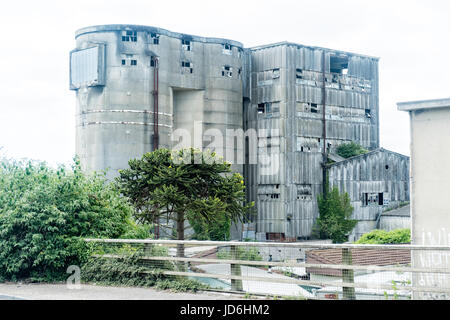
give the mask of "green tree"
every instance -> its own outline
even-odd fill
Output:
[[[367,153],[369,151],[353,141],[348,143],[344,143],[340,145],[336,148],[336,153],[340,156],[344,158],[347,158]]]
[[[350,199],[347,193],[340,194],[337,187],[333,187],[331,191],[329,191],[324,195],[319,195],[318,200],[319,216],[316,221],[315,232],[321,239],[332,239],[333,243],[342,243],[348,241],[348,236],[355,226],[358,221],[350,219],[353,211],[353,208],[350,203]]]
[[[0,168],[0,277],[8,279],[31,278],[38,280],[52,280],[67,278],[66,270],[69,265],[81,265],[88,254],[87,246],[80,237],[100,237],[115,238],[133,231],[137,228],[132,219],[132,208],[116,189],[106,183],[103,175],[84,175],[77,160],[70,169],[62,166],[55,170],[44,163],[29,161],[2,160]]]
[[[192,227],[194,231],[193,239],[202,240],[225,241],[230,240],[231,219],[225,215],[221,217],[219,215],[214,223],[208,223],[208,221],[204,219],[197,219],[189,220],[189,223]]]
[[[176,151],[161,149],[145,154],[141,159],[134,159],[129,161],[129,168],[119,171],[120,175],[116,180],[123,194],[127,196],[136,209],[135,216],[142,221],[153,222],[161,218],[176,222],[173,232],[176,239],[185,240],[185,221],[195,221],[199,224],[212,224],[225,218],[231,221],[240,221],[250,212],[253,204],[245,204],[244,180],[239,173],[231,173],[231,164],[219,160],[215,153],[201,151],[190,148]],[[177,256],[184,256],[184,245],[177,245]]]

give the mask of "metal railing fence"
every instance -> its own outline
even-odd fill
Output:
[[[193,279],[208,286],[212,290],[232,292],[241,292],[247,295],[258,295],[305,299],[371,299],[450,299],[450,246],[389,245],[334,244],[313,242],[242,242],[179,240],[92,239],[91,239],[85,239],[92,247],[92,256],[96,259],[122,259],[136,254],[143,269],[139,272],[144,276],[157,273],[164,277],[171,278]],[[177,250],[180,246],[184,247],[182,251]]]

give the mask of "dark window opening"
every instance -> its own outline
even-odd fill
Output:
[[[383,197],[383,193],[379,193],[378,196],[378,204],[382,206],[384,204]]]
[[[124,59],[122,59],[121,62],[122,65],[126,65],[126,60]]]
[[[232,50],[232,46],[229,44],[224,44],[223,46],[224,50]]]
[[[190,63],[191,62],[183,61],[182,62],[182,67],[190,67],[191,66]]]
[[[123,32],[122,33],[122,41],[127,42],[131,41],[132,42],[137,42],[137,32],[135,31],[125,31]]]
[[[369,109],[365,109],[365,117],[370,118],[371,118],[371,110]]]
[[[182,40],[182,45],[183,49],[187,51],[191,51],[191,41],[183,39]]]
[[[155,67],[155,57],[152,56],[150,61],[150,65],[151,67]]]
[[[330,71],[331,73],[335,73],[343,75],[346,75],[348,72],[348,57],[344,56],[330,56]]]
[[[385,169],[388,170],[389,169],[389,165],[385,165]]]
[[[265,105],[264,103],[260,103],[259,105],[258,103],[258,107],[257,111],[258,109],[258,114],[262,114],[265,113]]]
[[[311,108],[311,113],[318,113],[318,105],[316,103],[312,103],[310,104]]]
[[[131,64],[132,66],[136,66],[137,64],[137,60],[131,60]]]
[[[297,68],[296,71],[296,79],[303,79],[302,70],[303,69]]]
[[[150,34],[153,41],[153,45],[154,44],[158,45],[159,43],[159,35],[155,33],[152,33]]]

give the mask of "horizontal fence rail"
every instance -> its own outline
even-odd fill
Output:
[[[288,243],[278,242],[257,242],[173,240],[99,239],[84,239],[94,247],[92,257],[101,261],[119,261],[139,252],[138,261],[145,269],[139,272],[143,277],[157,273],[168,279],[191,279],[207,285],[210,290],[237,292],[257,295],[294,297],[304,299],[450,299],[450,246],[336,244],[309,242]]]

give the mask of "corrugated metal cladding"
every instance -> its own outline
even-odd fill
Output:
[[[351,203],[354,208],[353,218],[360,221],[357,227],[352,234],[352,238],[357,239],[364,233],[369,232],[373,226],[369,221],[377,221],[384,210],[396,207],[403,202],[409,202],[409,158],[404,156],[381,148],[360,156],[358,156],[330,165],[328,170],[330,185],[332,187],[337,186],[341,192],[347,192],[351,200]],[[379,223],[378,227],[383,227]]]
[[[246,115],[258,129],[279,129],[282,137],[279,147],[281,158],[279,172],[272,176],[261,176],[260,168],[250,173],[257,175],[258,188],[257,199],[258,215],[256,231],[282,233],[288,238],[310,238],[315,219],[318,217],[317,196],[322,192],[323,184],[322,178],[323,144],[325,138],[328,150],[332,152],[341,143],[355,141],[371,150],[379,148],[378,97],[378,59],[338,51],[287,43],[280,43],[251,49],[251,70],[250,74],[251,90],[251,97]],[[263,108],[267,103],[280,104],[279,112],[271,112]],[[323,89],[324,83],[326,92],[325,111],[326,137],[323,128]],[[357,216],[369,218],[376,215],[363,209]],[[280,195],[274,195],[270,183],[279,184]],[[345,190],[353,188],[352,195],[359,192],[352,184],[343,184]],[[325,64],[323,69],[323,55],[325,55]]]

